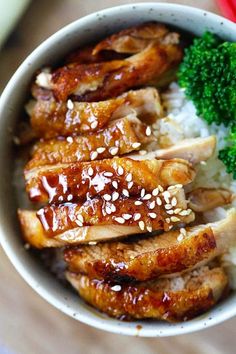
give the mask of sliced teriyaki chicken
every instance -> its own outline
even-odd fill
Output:
[[[152,279],[161,275],[176,273],[188,270],[199,266],[203,263],[210,260],[223,253],[236,242],[236,212],[233,208],[228,214],[226,218],[218,222],[172,231],[159,235],[133,242],[118,242],[102,243],[97,245],[85,246],[69,249],[65,251],[65,258],[71,271],[86,274],[92,277],[126,281],[135,280],[142,281]]]
[[[127,55],[110,50],[106,50],[98,52],[97,54],[93,54],[94,46],[92,45],[88,45],[90,46],[83,47],[76,50],[66,56],[65,61],[66,64],[74,63],[81,64],[86,64],[102,62],[113,60],[117,60],[124,59]]]
[[[113,51],[120,53],[134,54],[139,52],[143,50],[152,42],[158,42],[167,44],[171,43],[178,44],[179,42],[179,34],[173,32],[169,32],[166,26],[162,24],[153,22],[149,22],[138,26],[128,28],[121,31],[106,38],[97,44],[91,54],[96,55],[102,51],[106,50]]]
[[[177,278],[160,279],[151,281],[134,284],[116,284],[90,278],[84,275],[77,275],[68,271],[66,275],[67,279],[85,301],[96,308],[116,318],[129,319],[139,319],[152,318],[158,320],[165,320],[169,322],[180,321],[190,319],[208,310],[227,294],[228,286],[228,278],[223,269],[218,267],[211,269],[207,267],[203,267],[190,273]]]
[[[203,188],[198,188],[188,193],[187,197],[188,197],[189,202],[189,207],[196,212],[205,212],[213,209],[217,207],[223,206],[231,203],[232,201],[232,194],[229,190],[225,189]]]
[[[116,154],[123,155],[138,149],[148,143],[155,141],[155,139],[147,125],[141,122],[136,118],[132,116],[128,116],[128,117],[113,121],[105,128],[94,133],[86,135],[63,138],[58,138],[37,142],[34,146],[31,160],[27,163],[26,170],[31,169],[38,166],[49,165],[60,163],[71,163],[81,161],[91,161],[95,156],[97,160],[112,158]]]
[[[182,58],[182,50],[179,45],[173,44],[165,44],[153,43],[139,53],[122,60],[118,60],[100,63],[88,64],[71,64],[55,70],[52,74],[48,73],[46,78],[42,77],[42,73],[40,73],[36,80],[37,85],[52,90],[56,99],[64,101],[72,95],[76,96],[78,101],[99,101],[116,96],[126,91],[131,88],[137,87],[141,85],[147,85],[149,81],[156,79],[168,70],[180,62]]]
[[[57,241],[62,241],[62,246],[66,240],[68,245],[100,240],[104,241],[121,236],[126,236],[130,234],[157,231],[168,231],[174,226],[189,223],[194,220],[194,213],[188,208],[184,190],[176,187],[169,192],[160,193],[158,197],[152,196],[149,200],[144,197],[137,198],[119,199],[119,195],[115,192],[109,199],[109,195],[103,197],[106,199],[98,198],[88,200],[83,203],[68,203],[57,206],[53,205],[44,207],[37,212],[21,210],[19,212],[19,216],[25,240],[34,247],[47,247],[48,242],[43,239],[51,238]],[[179,215],[171,216],[165,206],[169,207],[170,203],[176,204],[176,208],[182,211]],[[99,229],[99,233],[95,232]]]
[[[191,182],[195,176],[195,171],[191,164],[184,160],[179,159],[165,160],[155,160],[137,161],[123,157],[116,157],[111,159],[87,162],[80,162],[69,164],[60,164],[35,168],[24,171],[27,193],[32,201],[56,203],[85,197],[90,198],[100,195],[109,194],[116,192],[127,197],[141,193],[150,193],[159,185],[164,188],[169,186],[178,184],[185,185]]]
[[[47,139],[59,136],[64,136],[94,132],[104,127],[112,120],[126,117],[131,114],[136,115],[141,120],[149,124],[151,124],[163,115],[158,91],[154,88],[149,87],[134,91],[129,91],[120,96],[109,100],[97,102],[76,102],[68,101],[67,104],[64,102],[56,102],[53,98],[46,100],[30,101],[26,107],[27,111],[31,118],[31,125],[38,136]]]
[[[214,153],[216,144],[216,140],[215,136],[209,136],[211,137],[201,138],[187,139],[180,142],[168,148],[164,149],[160,149],[153,151],[147,153],[143,155],[137,154],[130,154],[129,157],[136,160],[151,159],[157,158],[158,159],[166,159],[181,158],[186,160],[193,164],[196,164],[202,161],[208,160]]]

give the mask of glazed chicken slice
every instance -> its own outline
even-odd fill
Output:
[[[213,209],[217,207],[223,206],[231,203],[232,201],[232,194],[229,190],[225,189],[203,188],[198,188],[188,193],[187,197],[189,201],[189,207],[196,212],[205,212]]]
[[[97,102],[76,102],[68,101],[67,104],[63,102],[56,102],[53,98],[46,100],[30,101],[26,107],[27,111],[31,118],[31,125],[38,136],[47,139],[59,136],[64,136],[94,132],[104,127],[112,120],[126,117],[131,114],[136,116],[146,123],[151,124],[163,115],[159,92],[154,88],[150,87],[134,91],[129,91],[118,97],[109,100]]]
[[[88,45],[90,46],[83,47],[76,50],[71,53],[67,56],[66,55],[65,62],[67,64],[73,63],[80,64],[87,64],[96,63],[113,60],[118,60],[123,59],[127,56],[125,54],[116,52],[112,50],[104,50],[99,52],[95,54],[93,54],[94,46],[92,45]]]
[[[116,192],[127,197],[141,193],[150,193],[159,185],[164,188],[169,186],[178,184],[185,185],[191,182],[195,176],[195,171],[192,166],[186,161],[181,159],[136,161],[125,157],[121,158],[116,157],[111,159],[87,162],[79,162],[71,164],[65,164],[39,167],[33,169],[25,170],[26,191],[32,201],[56,203],[81,198],[91,198],[100,195],[111,194]]]
[[[38,142],[34,145],[32,159],[27,163],[26,170],[45,165],[53,165],[59,163],[72,163],[80,161],[91,161],[95,155],[97,160],[111,158],[118,152],[119,156],[126,154],[138,149],[148,143],[155,141],[155,137],[151,134],[151,130],[147,126],[147,125],[141,122],[136,117],[130,116],[126,116],[128,117],[113,121],[104,129],[94,133],[87,135],[53,139]]]
[[[67,244],[77,244],[81,242],[108,240],[122,236],[126,236],[130,234],[157,231],[168,231],[174,226],[184,223],[189,223],[194,220],[194,214],[187,206],[184,190],[176,187],[169,192],[160,193],[158,197],[152,196],[149,200],[144,197],[137,198],[119,199],[118,193],[114,192],[111,198],[96,198],[88,200],[83,203],[68,203],[57,206],[53,205],[44,207],[37,212],[20,210],[19,215],[25,240],[34,247],[44,247],[43,238],[53,238],[57,240],[67,241]],[[176,204],[176,208],[182,211],[179,215],[171,216],[166,208],[171,203]],[[100,233],[96,232],[100,226]]]
[[[90,64],[72,64],[58,69],[51,74],[47,73],[47,78],[42,77],[42,72],[36,79],[36,84],[44,88],[53,90],[54,95],[56,99],[64,101],[72,95],[76,96],[78,101],[99,101],[116,96],[126,91],[131,88],[147,84],[150,80],[156,79],[165,72],[180,62],[182,58],[182,50],[177,44],[165,44],[153,43],[139,53],[125,59],[100,63]]]
[[[190,319],[208,310],[227,294],[228,284],[228,280],[227,276],[222,268],[213,268],[203,267],[190,273],[177,278],[158,279],[153,281],[134,284],[116,284],[90,278],[84,275],[77,275],[73,273],[67,272],[67,279],[85,301],[99,310],[113,317],[125,319],[145,319],[150,318],[158,320],[164,320],[169,322],[180,321]]]
[[[133,280],[144,281],[163,275],[181,272],[191,269],[211,260],[224,252],[236,242],[236,212],[233,208],[226,218],[218,222],[172,231],[135,242],[118,242],[102,243],[97,245],[85,246],[65,250],[65,258],[71,271],[89,275],[99,279],[103,278],[118,281],[129,281]]]
[[[128,28],[121,31],[106,38],[97,44],[93,50],[92,54],[95,55],[103,51],[114,51],[118,53],[134,54],[139,52],[145,49],[149,44],[153,42],[168,43],[179,43],[179,35],[176,33],[170,32],[165,25],[158,23],[153,22],[149,22],[138,26]]]
[[[202,138],[186,139],[168,148],[162,149],[158,149],[154,151],[149,152],[142,155],[133,153],[128,155],[129,157],[136,160],[151,159],[157,158],[158,159],[166,159],[181,158],[186,160],[193,164],[196,164],[202,161],[208,160],[214,153],[216,144],[216,140],[215,136],[208,136],[210,137]]]

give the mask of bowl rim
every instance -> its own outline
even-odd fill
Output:
[[[53,295],[46,289],[44,285],[39,285],[34,276],[34,271],[25,268],[22,260],[24,256],[19,252],[15,252],[11,244],[7,242],[3,225],[0,222],[0,243],[7,256],[17,271],[30,286],[46,301],[62,312],[76,319],[85,324],[110,332],[120,334],[148,337],[162,337],[189,333],[204,329],[220,323],[236,315],[236,305],[234,312],[229,306],[225,306],[223,311],[216,314],[213,321],[208,321],[204,326],[201,320],[194,322],[189,322],[189,325],[183,328],[172,325],[162,331],[155,329],[155,323],[151,329],[150,327],[137,330],[127,322],[123,322],[122,327],[115,323],[111,323],[105,319],[101,319],[97,316],[89,316],[86,314],[80,314],[75,318],[72,308],[67,307],[63,301]],[[13,75],[6,86],[0,98],[0,111],[4,111],[4,108],[12,91],[14,91],[14,85],[26,71],[28,67],[38,56],[43,55],[44,51],[49,45],[53,45],[55,41],[76,30],[78,24],[81,25],[94,20],[97,15],[110,15],[114,12],[125,10],[131,10],[132,7],[142,8],[153,7],[158,8],[158,10],[164,10],[172,8],[173,12],[183,11],[187,14],[195,14],[200,16],[204,13],[211,17],[215,21],[223,21],[227,26],[231,26],[232,30],[236,30],[236,25],[233,21],[228,20],[221,16],[202,9],[189,6],[171,3],[140,2],[111,7],[94,12],[76,20],[65,26],[46,39],[29,54]]]

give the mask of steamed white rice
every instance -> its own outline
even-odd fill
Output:
[[[200,163],[197,167],[197,175],[192,187],[225,188],[230,190],[236,195],[236,180],[233,180],[232,175],[227,173],[224,164],[218,158],[218,153],[220,149],[224,148],[226,144],[225,139],[228,135],[229,129],[222,124],[218,126],[214,124],[209,125],[200,117],[196,114],[196,110],[194,104],[186,98],[184,90],[179,87],[177,83],[172,83],[167,91],[162,96],[163,103],[166,111],[166,118],[159,120],[153,127],[157,135],[164,137],[162,142],[168,146],[176,143],[184,139],[199,137],[203,138],[212,135],[217,136],[217,145],[215,153],[208,161]],[[229,252],[223,256],[223,263],[229,272],[232,285],[236,290],[236,243],[234,247],[230,248]],[[220,207],[204,215],[206,222],[218,220],[224,217],[229,206],[224,208]],[[236,208],[236,199],[233,204]]]

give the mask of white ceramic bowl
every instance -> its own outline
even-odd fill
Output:
[[[209,312],[188,322],[175,324],[170,324],[162,322],[123,322],[107,317],[88,306],[71,291],[65,288],[48,272],[42,266],[32,254],[24,250],[16,215],[17,199],[13,189],[12,177],[14,156],[12,148],[12,132],[17,126],[28,91],[31,79],[37,69],[53,62],[75,48],[86,44],[118,30],[138,23],[153,20],[176,26],[200,36],[205,30],[213,31],[225,39],[236,42],[236,24],[214,14],[195,8],[172,4],[156,3],[140,3],[116,7],[97,12],[76,21],[60,30],[40,45],[22,64],[11,79],[2,95],[0,102],[0,221],[0,241],[7,255],[19,273],[34,290],[50,303],[65,313],[78,320],[95,327],[120,334],[147,336],[168,336],[192,332],[206,328],[228,319],[236,314],[236,293],[233,294]]]

